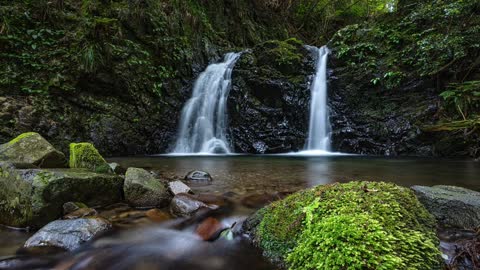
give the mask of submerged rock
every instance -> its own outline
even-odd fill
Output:
[[[162,207],[167,205],[171,197],[164,183],[160,180],[155,178],[146,170],[139,168],[129,168],[126,173],[125,176],[124,192],[126,201],[133,206],[140,207]]]
[[[420,201],[430,213],[434,215],[440,224],[447,227],[453,227],[463,229],[475,229],[480,226],[480,192],[475,191],[464,188],[452,186],[438,185],[433,187],[419,186],[413,186],[412,188]]]
[[[90,143],[70,143],[70,155],[69,164],[70,168],[83,168],[88,169],[95,172],[102,173],[109,173],[113,171],[110,166],[100,154],[96,148]]]
[[[169,190],[174,196],[181,193],[192,193],[192,190],[186,185],[181,181],[177,180],[178,181],[173,181],[168,183],[168,186]]]
[[[0,204],[0,224],[19,227],[29,226],[38,227],[42,226],[51,221],[62,216],[63,212],[63,205],[68,202],[75,201],[81,201],[93,206],[112,204],[122,200],[122,192],[123,180],[121,177],[111,174],[100,174],[81,169],[74,169],[12,170],[0,168],[0,197],[4,203]]]
[[[34,132],[27,133],[24,133],[7,143],[0,145],[0,161],[8,161],[14,164],[20,164],[33,165],[44,168],[62,168],[66,166],[66,162],[65,155],[56,149],[46,140],[39,134]]]
[[[260,210],[246,221],[243,226],[245,232],[250,234],[255,244],[261,248],[266,256],[276,263],[291,269],[377,269],[381,267],[388,269],[441,269],[442,262],[439,249],[439,241],[436,235],[436,226],[434,217],[430,215],[417,199],[411,190],[393,184],[380,182],[352,182],[348,183],[320,186],[295,193]]]
[[[213,179],[209,173],[207,172],[197,170],[189,172],[185,177],[185,180],[189,181],[202,182],[211,182]]]
[[[111,224],[105,219],[97,217],[98,218],[84,218],[69,220],[57,220],[48,224],[42,228],[30,238],[27,241],[24,246],[27,248],[34,247],[40,247],[44,246],[48,247],[53,246],[62,248],[66,250],[74,250],[80,247],[80,245],[107,231],[111,228]]]

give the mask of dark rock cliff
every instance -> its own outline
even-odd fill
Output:
[[[314,63],[309,51],[297,40],[291,39],[284,41],[270,41],[260,44],[243,54],[234,69],[232,77],[233,81],[228,103],[230,135],[236,152],[251,153],[277,153],[303,150],[308,129],[308,123],[310,96],[309,83],[310,77],[314,72]]]

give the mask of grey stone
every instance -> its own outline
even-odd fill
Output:
[[[66,167],[66,162],[65,155],[61,152],[55,149],[50,143],[37,133],[29,132],[21,135],[7,143],[0,145],[0,161],[7,161],[16,164],[24,164],[23,167],[27,164],[29,164],[44,168],[62,168]]]
[[[178,181],[173,181],[168,183],[168,187],[170,192],[174,195],[176,195],[182,193],[192,193],[191,189],[185,184],[181,181],[177,180]]]
[[[207,172],[196,170],[190,172],[185,176],[185,180],[199,182],[209,182],[213,180],[210,174]]]
[[[193,215],[196,211],[203,207],[208,207],[208,205],[200,201],[193,198],[187,194],[183,193],[176,195],[172,200],[170,204],[170,211],[172,215],[183,217],[189,217]]]
[[[96,236],[109,230],[112,226],[106,219],[96,217],[98,218],[83,218],[68,220],[57,220],[48,224],[42,228],[30,238],[27,241],[24,246],[25,248],[50,246],[59,247],[71,251],[79,248],[84,243],[92,239]]]
[[[132,206],[141,207],[162,207],[167,205],[171,197],[164,183],[160,180],[155,178],[146,170],[139,168],[129,168],[125,175],[124,192],[126,201]]]
[[[452,186],[438,185],[433,187],[419,186],[413,186],[412,188],[419,200],[431,214],[435,216],[439,224],[448,227],[452,227],[464,229],[474,229],[480,225],[480,192],[475,191],[464,188]]]

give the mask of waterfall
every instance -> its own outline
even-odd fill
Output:
[[[325,46],[319,48],[308,46],[306,47],[314,54],[316,65],[316,72],[310,87],[311,93],[310,116],[308,137],[306,150],[315,150],[330,151],[330,136],[331,128],[328,115],[329,111],[327,104],[327,64],[329,49]]]
[[[204,72],[201,73],[194,84],[192,96],[183,107],[180,123],[178,138],[174,149],[174,153],[230,153],[229,143],[227,139],[227,116],[226,105],[228,96],[231,86],[231,77],[234,65],[240,56],[240,53],[227,53],[222,62],[209,65]]]

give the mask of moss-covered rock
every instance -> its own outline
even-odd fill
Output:
[[[128,169],[125,175],[124,192],[126,201],[133,206],[140,207],[162,207],[168,205],[171,198],[165,183],[160,180],[155,178],[146,170],[139,168],[128,168]]]
[[[97,206],[110,204],[122,201],[122,193],[123,179],[117,175],[109,174],[101,174],[90,172],[84,169],[56,169],[40,170],[36,169],[24,170],[10,170],[2,169],[0,176],[0,224],[19,227],[30,226],[37,228],[53,220],[62,216],[63,208],[64,203],[72,201],[80,201],[92,206]]]
[[[440,253],[438,247],[439,241],[435,233],[435,220],[418,201],[411,190],[388,183],[378,182],[352,182],[344,184],[332,184],[298,192],[263,209],[246,223],[258,246],[262,248],[266,256],[292,269],[439,269],[441,264]]]
[[[31,184],[25,181],[19,174],[15,172],[13,168],[1,164],[0,169],[0,223],[16,227],[26,226],[32,218],[31,196],[32,188]]]
[[[39,134],[34,132],[29,132],[22,134],[5,144],[0,145],[0,161],[6,161],[14,163],[18,163],[31,164],[37,166],[46,168],[65,167],[66,164],[65,155],[56,149],[46,140]]]
[[[90,143],[70,143],[70,153],[69,164],[70,168],[85,168],[95,172],[102,173],[113,172],[110,166],[100,154],[96,148]]]

